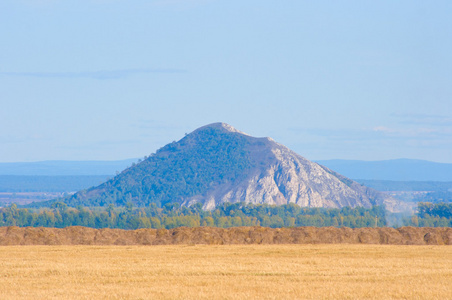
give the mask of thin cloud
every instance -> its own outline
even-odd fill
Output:
[[[75,72],[0,72],[0,75],[5,76],[27,77],[46,78],[73,79],[80,78],[103,80],[120,79],[140,74],[164,74],[185,73],[187,70],[177,69],[158,69],[145,68],[141,69],[132,69],[110,70],[91,71]]]
[[[183,7],[191,6],[195,6],[207,4],[212,2],[215,0],[158,0],[151,2],[155,5],[162,6],[185,6]]]
[[[398,119],[401,124],[416,125],[422,125],[443,126],[452,126],[452,117],[443,115],[425,114],[393,114],[392,116]]]
[[[383,136],[388,136],[400,138],[411,138],[428,139],[443,138],[452,137],[452,131],[448,128],[435,128],[427,127],[405,128],[390,128],[383,126],[378,126],[372,129],[374,130],[372,131],[383,134]]]
[[[396,130],[394,130],[394,129],[383,126],[376,126],[378,127],[374,127],[373,130],[375,132],[389,133],[391,134],[396,132]]]
[[[300,134],[306,134],[331,140],[350,141],[395,140],[401,141],[412,140],[422,140],[427,141],[438,140],[436,141],[445,140],[452,141],[452,129],[448,128],[428,128],[424,127],[420,128],[392,128],[384,126],[377,126],[369,129],[331,129],[309,128],[304,129],[294,128],[288,129],[293,132]]]
[[[136,128],[148,130],[147,129],[162,131],[168,131],[181,130],[180,126],[177,126],[173,124],[169,124],[169,123],[156,120],[148,119],[141,119],[131,125]]]
[[[0,143],[3,144],[13,144],[24,143],[32,141],[34,142],[49,141],[53,139],[39,135],[33,134],[35,135],[18,136],[14,135],[0,135]]]
[[[89,149],[87,150],[92,150],[103,149],[108,148],[109,149],[113,147],[129,145],[139,144],[141,141],[137,139],[128,139],[126,140],[105,140],[75,145],[74,144],[68,145],[60,145],[56,147],[59,149],[84,150]]]
[[[356,141],[369,140],[381,138],[381,135],[373,130],[359,129],[335,129],[313,128],[290,128],[289,130],[297,134],[305,134],[316,137],[325,138],[329,140],[352,141]]]

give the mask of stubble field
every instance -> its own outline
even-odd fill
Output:
[[[223,245],[106,246],[10,246],[0,247],[0,299],[246,299],[433,299],[450,299],[452,294],[452,246],[426,246],[356,245],[334,244],[330,245]]]

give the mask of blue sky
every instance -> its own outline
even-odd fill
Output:
[[[375,160],[410,158],[452,163],[452,1],[292,1],[140,0],[1,0],[0,5],[0,162],[55,160],[112,160],[146,156],[164,145],[205,124],[222,121],[254,136],[269,136],[309,159],[344,159]]]

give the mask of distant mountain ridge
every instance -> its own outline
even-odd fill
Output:
[[[34,176],[76,176],[81,175],[85,176],[100,175],[112,175],[123,170],[132,164],[132,163],[137,161],[137,159],[125,159],[127,160],[107,161],[50,161],[28,162],[22,162],[0,163],[0,175]]]
[[[452,181],[452,164],[410,159],[399,159],[376,161],[348,160],[332,159],[330,160],[316,160],[315,162],[325,166],[349,178],[367,180],[406,181]],[[105,175],[112,176],[137,162],[138,158],[109,161],[52,161],[22,162],[0,163],[0,175],[35,176],[84,176]]]
[[[105,175],[85,175],[53,176],[7,175],[0,175],[0,192],[8,192],[12,193],[23,192],[74,192],[94,186],[106,181],[113,176]]]
[[[112,179],[96,187],[80,192],[64,200],[70,205],[97,205],[104,206],[110,204],[123,205],[129,201],[141,206],[156,203],[161,206],[175,201],[183,205],[191,205],[199,203],[206,209],[211,209],[225,202],[240,202],[256,204],[279,204],[293,203],[306,207],[327,207],[332,208],[380,205],[384,204],[391,209],[395,207],[396,202],[393,198],[361,185],[323,166],[308,160],[269,138],[256,138],[239,131],[226,123],[214,123],[197,129],[177,142],[170,143],[142,161],[128,168]]]
[[[439,163],[422,160],[406,159],[400,159],[376,161],[342,160],[334,159],[336,160],[320,160],[316,162],[344,175],[348,177],[356,179],[373,180],[409,181],[452,181],[452,164],[446,163]]]

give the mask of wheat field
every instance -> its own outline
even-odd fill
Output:
[[[0,247],[0,299],[6,299],[452,299],[452,246],[399,246],[377,245],[337,245],[238,245],[218,246],[196,245],[158,246],[10,246]]]

